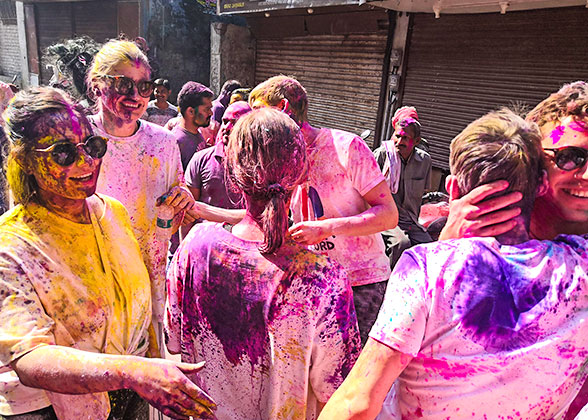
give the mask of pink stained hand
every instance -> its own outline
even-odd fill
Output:
[[[308,221],[296,223],[289,229],[289,233],[294,241],[303,245],[315,245],[332,235],[322,219],[318,221]]]
[[[519,207],[507,208],[522,199],[522,194],[518,192],[512,192],[499,197],[491,197],[492,195],[505,190],[508,186],[508,181],[497,181],[477,187],[462,197],[451,201],[448,220],[439,238],[441,240],[468,237],[485,237],[496,236],[507,232],[515,227],[517,222],[513,219],[518,216],[521,211]]]

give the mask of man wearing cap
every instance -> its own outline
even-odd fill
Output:
[[[393,117],[392,124],[395,131],[391,139],[384,142],[374,153],[379,166],[385,176],[398,209],[399,219],[398,226],[382,233],[386,246],[386,252],[390,259],[391,266],[393,267],[403,251],[408,248],[417,244],[431,242],[431,238],[424,227],[418,223],[418,219],[424,192],[430,189],[431,157],[427,152],[417,147],[421,140],[421,129],[416,109],[412,107],[402,107],[397,110]]]

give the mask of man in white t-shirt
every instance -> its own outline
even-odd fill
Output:
[[[292,215],[295,223],[289,230],[294,240],[334,259],[345,268],[353,289],[356,309],[361,336],[364,344],[381,304],[390,272],[389,261],[385,254],[383,241],[380,232],[395,227],[398,221],[398,213],[389,189],[370,149],[359,136],[340,130],[312,127],[307,120],[308,99],[304,87],[295,79],[284,76],[275,76],[256,86],[250,94],[249,103],[253,109],[265,106],[275,107],[286,113],[299,125],[306,142],[309,164],[308,181],[293,194],[291,205]]]
[[[541,135],[537,127],[508,111],[491,113],[472,123],[453,140],[451,147],[451,175],[446,183],[451,200],[458,199],[479,185],[502,179],[509,181],[508,192],[519,191],[523,196],[515,229],[494,238],[466,238],[417,246],[405,252],[392,274],[384,302],[367,344],[352,371],[322,412],[320,419],[375,418],[390,387],[398,379],[399,419],[489,418],[562,419],[587,376],[588,348],[588,236],[562,235],[552,241],[529,240],[529,220],[535,196],[546,193],[548,186],[542,164]]]
[[[154,81],[155,88],[154,93],[155,99],[149,102],[146,110],[141,119],[151,122],[160,126],[164,126],[171,119],[178,116],[178,112],[177,107],[167,101],[171,93],[171,85],[167,79],[159,78]]]

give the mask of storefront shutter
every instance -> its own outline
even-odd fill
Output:
[[[36,9],[37,25],[40,54],[44,56],[48,46],[64,40],[83,35],[89,36],[101,44],[107,39],[117,37],[116,1],[102,0],[100,1],[70,2],[40,3],[35,5]],[[47,84],[51,78],[53,72],[46,67],[47,61],[41,57],[41,84]]]
[[[375,132],[383,62],[387,31],[368,34],[328,35],[313,35],[298,37],[267,39],[257,39],[255,79],[257,83],[278,74],[295,76],[307,90],[309,99],[308,121],[314,126],[340,129],[359,134],[368,128],[373,132],[366,141],[372,147]]]
[[[456,15],[442,15],[438,20],[431,14],[416,14],[412,16],[406,69],[401,104],[416,106],[421,120],[423,137],[429,140],[434,167],[448,169],[450,142],[467,124],[491,110],[506,106],[525,107],[529,110],[565,83],[577,80],[588,80],[588,61],[585,56],[588,43],[588,9],[572,7],[500,14]]]

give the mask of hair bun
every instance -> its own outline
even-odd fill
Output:
[[[268,196],[272,197],[277,196],[283,197],[284,196],[286,191],[285,191],[284,187],[279,184],[280,183],[275,183],[270,185],[269,184],[267,191]]]

